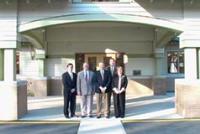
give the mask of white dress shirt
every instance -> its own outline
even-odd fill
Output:
[[[121,80],[122,76],[119,76],[118,85],[118,89],[121,90]]]
[[[70,77],[73,81],[73,72],[68,72],[70,76]]]

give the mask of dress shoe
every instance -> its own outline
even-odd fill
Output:
[[[75,116],[73,115],[69,116],[72,118]]]
[[[65,115],[65,118],[69,118],[69,116],[67,115]]]
[[[85,115],[81,115],[81,118],[85,118],[86,116]]]
[[[101,115],[98,115],[97,117],[98,119],[101,118]]]
[[[88,116],[91,118],[94,116],[90,115]]]

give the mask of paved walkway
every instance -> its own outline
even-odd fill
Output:
[[[126,133],[120,119],[84,119],[82,120],[81,121],[80,126],[78,130],[78,134],[106,134],[104,133],[109,134],[126,134]]]
[[[172,120],[173,121],[170,120],[166,121],[157,121],[139,122],[135,122],[123,123],[123,125],[125,129],[127,134],[198,134],[200,130],[200,120],[193,120],[189,121],[189,120],[176,121]]]
[[[79,126],[79,124],[28,124],[22,123],[20,124],[1,124],[0,127],[0,133],[3,134],[77,134]]]
[[[129,119],[133,120],[134,119],[167,119],[182,118],[182,117],[176,114],[175,109],[174,99],[174,94],[170,93],[166,94],[168,95],[162,96],[151,96],[136,98],[127,97],[126,108],[126,115],[125,120]],[[32,97],[28,99],[28,114],[21,118],[21,120],[66,120],[63,114],[63,97],[59,97],[53,96],[55,97],[42,98],[38,98]],[[77,115],[79,115],[80,111],[79,98],[77,100]],[[96,105],[95,102],[95,98],[94,100],[93,109],[94,109],[93,113],[95,114]],[[79,118],[71,118],[74,120],[80,120],[81,118],[77,117]],[[111,107],[111,111],[113,114],[113,104]]]
[[[112,115],[110,119],[103,118],[99,119],[96,119],[96,117],[90,118],[86,118],[82,119],[79,117],[77,117],[69,119],[65,119],[64,115],[63,114],[63,97],[55,97],[41,98],[37,98],[33,97],[28,99],[28,110],[29,108],[28,114],[24,116],[21,120],[37,120],[56,121],[75,120],[80,121],[80,126],[78,130],[78,134],[83,134],[94,133],[98,134],[105,133],[111,134],[113,133],[122,134],[126,133],[123,126],[121,122],[122,119],[117,119]],[[182,118],[182,117],[176,114],[175,111],[174,98],[174,94],[170,93],[164,96],[151,96],[136,98],[127,97],[126,108],[126,116],[123,120],[128,120],[149,119],[178,119]],[[77,115],[81,114],[80,113],[80,106],[78,103],[77,108]],[[96,106],[95,103],[95,99],[94,101],[93,108],[94,110]],[[113,104],[111,108],[112,113],[113,113]],[[77,102],[79,102],[79,98],[78,97]],[[93,112],[95,116],[95,110]]]

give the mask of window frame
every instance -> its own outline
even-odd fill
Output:
[[[185,61],[184,56],[184,51],[181,49],[177,50],[169,50],[166,52],[167,64],[167,74],[171,75],[175,74],[174,75],[180,74],[184,74],[185,72],[184,73],[185,64],[184,66]],[[169,62],[168,54],[170,53],[174,53],[177,52],[178,57],[177,61],[178,67],[177,66],[178,72],[176,73],[171,73],[169,70],[170,65],[172,62],[171,61]],[[181,69],[180,64],[181,63],[183,63],[183,70],[184,71],[180,72],[180,67]],[[180,56],[182,52],[183,56],[183,62],[180,62]]]

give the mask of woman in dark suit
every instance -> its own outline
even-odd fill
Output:
[[[117,118],[119,117],[124,118],[125,114],[125,106],[126,88],[128,83],[127,76],[123,74],[123,69],[120,65],[118,68],[117,66],[117,73],[113,78],[112,84],[113,90],[114,105],[115,117]]]

